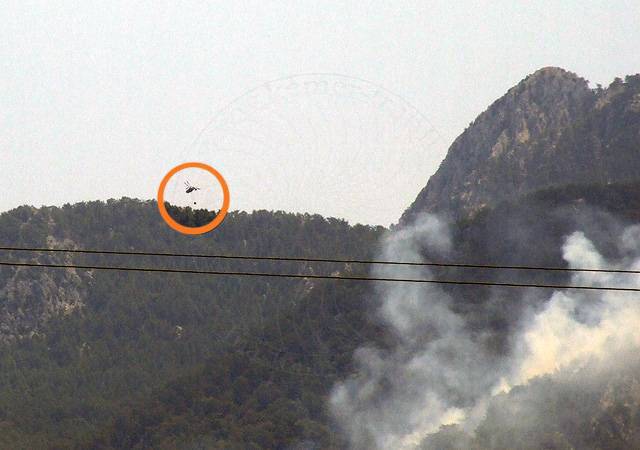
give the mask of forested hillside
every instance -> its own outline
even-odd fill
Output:
[[[246,448],[255,440],[264,448],[283,447],[308,436],[328,442],[323,397],[334,378],[348,371],[352,351],[371,328],[361,313],[367,287],[361,284],[312,282],[303,280],[247,278],[45,269],[4,268],[0,271],[4,334],[0,360],[0,448],[184,448],[185,440],[219,442],[220,448]],[[370,258],[384,229],[350,225],[341,220],[277,212],[231,213],[217,232],[198,238],[179,236],[160,220],[155,203],[125,199],[118,201],[84,203],[60,208],[20,208],[0,215],[0,242],[12,245],[229,254],[318,256]],[[300,273],[329,273],[353,270],[337,264],[247,263],[213,260],[166,259],[38,255],[34,260],[74,263],[255,270]],[[4,252],[1,259],[33,260],[30,255]],[[145,409],[148,418],[135,413],[138,402],[154,406]],[[181,408],[195,407],[194,418],[182,415]],[[133,422],[141,420],[147,431],[137,432]],[[206,379],[206,385],[189,382],[200,377]],[[66,300],[73,291],[73,304]]]
[[[640,445],[640,362],[637,354],[627,354],[625,363],[610,370],[604,367],[590,366],[574,371],[562,370],[554,374],[534,379],[527,385],[517,387],[507,394],[498,395],[492,399],[485,416],[474,433],[470,434],[455,425],[445,426],[424,441],[420,450],[496,450],[508,448],[527,450],[537,450],[541,448],[558,450],[571,449],[599,450],[604,449],[637,449]]]
[[[393,340],[370,314],[373,287],[359,282],[341,282],[222,278],[194,275],[167,275],[92,271],[76,275],[86,281],[77,307],[37,321],[37,332],[4,338],[0,363],[1,448],[289,448],[306,443],[308,448],[344,448],[346,444],[333,429],[325,406],[332,385],[353,371],[352,351],[367,342],[384,346]],[[193,252],[330,256],[367,258],[375,255],[382,230],[315,216],[263,212],[231,214],[219,232],[192,241],[164,229],[151,202],[123,200],[43,209],[22,208],[3,214],[1,224],[24,220],[23,233],[15,237],[20,245],[42,245],[50,235],[58,241],[87,248],[176,250]],[[471,220],[453,226],[459,246],[455,256],[458,260],[509,264],[522,261],[524,252],[533,264],[563,265],[558,244],[567,233],[588,224],[587,232],[607,254],[606,230],[636,221],[640,207],[640,186],[636,185],[573,186],[536,193],[516,203],[505,203]],[[505,288],[499,297],[493,288],[450,287],[459,309],[475,330],[494,334],[489,341],[497,354],[506,351],[509,328],[517,325],[519,293]],[[170,267],[193,267],[193,262],[125,258],[72,257],[71,262],[161,264]],[[36,283],[43,271],[54,280],[63,280],[54,269],[2,269],[3,278]],[[331,264],[298,265],[287,263],[277,267],[296,273],[358,272],[358,268]],[[504,274],[461,271],[436,271],[439,276],[501,280]],[[41,298],[23,298],[20,317],[40,312],[28,302],[47,301],[46,292]],[[196,268],[240,268],[239,263],[198,261]],[[273,270],[273,265],[250,263],[241,267],[256,270]],[[528,242],[544,236],[543,243],[532,252]],[[127,222],[110,219],[125,216],[134,218]],[[566,281],[566,275],[557,275],[557,281]]]

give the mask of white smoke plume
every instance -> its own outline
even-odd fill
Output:
[[[640,348],[640,304],[637,294],[615,291],[603,291],[589,292],[577,291],[554,292],[542,311],[532,315],[529,326],[523,330],[519,338],[517,354],[523,355],[516,363],[508,384],[513,385],[523,384],[534,377],[555,372],[563,368],[571,367],[575,370],[593,361],[599,361],[622,354],[632,348]],[[621,248],[636,254],[619,264],[607,261],[598,253],[593,244],[580,232],[576,232],[567,238],[562,252],[570,267],[613,268],[632,270],[640,270],[640,263],[636,247],[640,241],[632,237],[639,235],[640,228],[635,226],[627,229],[621,239]],[[614,286],[636,288],[640,287],[639,276],[624,274],[578,273],[572,277],[572,285]]]
[[[334,386],[330,402],[331,411],[347,437],[352,449],[399,449],[431,448],[424,439],[448,424],[459,424],[470,433],[482,420],[492,396],[528,382],[534,377],[570,368],[584,367],[595,360],[613,357],[640,345],[640,301],[632,294],[621,292],[587,291],[535,292],[548,299],[542,308],[532,309],[523,321],[527,325],[512,335],[512,352],[498,357],[489,353],[480,342],[480,337],[466,330],[464,318],[452,311],[452,298],[436,285],[389,283],[379,289],[379,316],[397,338],[395,347],[384,350],[372,347],[361,347],[354,355],[358,374]],[[385,259],[417,261],[426,247],[433,254],[446,255],[452,244],[446,225],[435,216],[422,216],[412,225],[389,235],[384,245]],[[640,227],[630,227],[620,239],[620,249],[626,256],[618,265],[604,259],[584,234],[577,232],[567,237],[562,254],[571,267],[612,267],[640,269]],[[621,274],[577,273],[571,279],[572,284],[640,287],[640,277]],[[385,266],[376,275],[387,277],[430,277],[429,271],[421,268],[410,269]]]
[[[451,310],[451,298],[438,285],[403,283],[388,283],[380,287],[380,300],[379,315],[398,338],[398,345],[391,350],[384,351],[374,348],[360,348],[354,355],[360,375],[335,386],[330,400],[332,411],[348,436],[353,449],[413,449],[429,433],[436,431],[441,424],[460,422],[466,415],[466,410],[474,407],[479,396],[497,383],[495,361],[491,361],[465,329],[465,321]],[[451,247],[451,239],[446,225],[434,216],[423,216],[411,226],[387,236],[383,258],[391,260],[418,261],[425,246],[433,253],[447,254]],[[384,265],[376,275],[386,277],[430,277],[430,271],[420,268],[400,268]]]

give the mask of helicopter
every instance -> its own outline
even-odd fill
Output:
[[[201,190],[199,189],[201,188],[193,186],[188,182],[190,181],[185,181],[186,193],[188,194],[197,190]]]

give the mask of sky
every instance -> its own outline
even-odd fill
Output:
[[[596,83],[608,85],[615,77],[640,72],[640,1],[536,1],[296,2],[270,1],[216,2],[107,2],[7,1],[0,11],[0,182],[0,212],[25,204],[41,206],[120,197],[155,198],[160,179],[175,165],[196,159],[216,167],[229,183],[232,209],[279,209],[341,217],[353,222],[388,225],[396,221],[437,168],[451,142],[485,108],[528,74],[543,66],[560,66]],[[325,90],[307,89],[323,85]]]

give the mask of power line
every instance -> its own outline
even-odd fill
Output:
[[[583,285],[560,285],[554,284],[520,283],[454,280],[409,278],[396,278],[353,276],[302,274],[270,273],[266,272],[219,271],[186,269],[175,269],[148,267],[106,266],[36,263],[0,261],[0,266],[75,269],[96,270],[129,271],[160,273],[212,275],[231,276],[268,277],[308,279],[392,282],[441,284],[448,285],[461,285],[484,286],[529,288],[566,289],[631,292],[640,292],[640,288],[591,286]]]
[[[610,269],[553,267],[545,266],[480,264],[466,263],[398,261],[328,258],[269,256],[241,255],[176,253],[140,251],[118,251],[83,249],[59,249],[16,247],[0,247],[0,251],[44,252],[55,253],[89,254],[106,255],[133,256],[174,257],[240,260],[269,261],[310,262],[318,262],[354,264],[389,265],[410,266],[489,269],[498,270],[520,270],[574,272],[607,273],[628,274],[640,274],[640,270]]]

